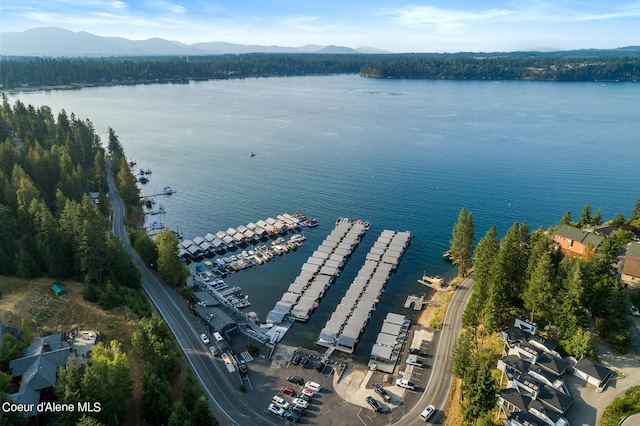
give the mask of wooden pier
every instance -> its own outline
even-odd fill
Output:
[[[415,295],[411,295],[409,296],[408,296],[405,302],[404,307],[408,309],[412,307],[411,306],[413,303],[413,309],[417,311],[418,311],[422,310],[423,306],[429,302],[424,300],[424,296],[419,297]]]
[[[424,274],[422,278],[416,281],[421,284],[431,288],[437,291],[448,291],[453,290],[445,283],[444,278],[436,277],[431,277]]]

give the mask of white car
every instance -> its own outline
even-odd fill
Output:
[[[435,407],[432,405],[430,405],[425,408],[425,410],[421,413],[420,417],[422,420],[426,422],[427,421],[432,417],[435,411]]]
[[[301,391],[301,393],[309,397],[313,397],[314,396],[314,392],[311,390],[307,388],[303,388]]]
[[[309,404],[308,402],[300,398],[296,398],[292,401],[293,403],[293,404],[301,407],[306,409],[307,407],[308,409]]]
[[[305,387],[315,392],[320,392],[321,390],[321,386],[317,383],[310,381],[305,383]]]
[[[403,379],[397,379],[396,381],[396,385],[399,387],[411,390],[413,390],[415,389],[415,385],[413,383]]]
[[[640,316],[640,312],[637,307],[636,307],[633,305],[632,304],[630,308],[632,316]]]
[[[284,409],[279,407],[272,403],[268,406],[268,411],[279,416],[283,416],[285,412],[285,410]]]
[[[200,337],[201,341],[206,345],[210,343],[209,338],[204,333],[200,335]]]

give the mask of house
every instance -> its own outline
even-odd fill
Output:
[[[625,256],[623,262],[623,266],[621,272],[621,281],[625,287],[640,287],[640,243],[636,242],[631,242],[627,247]]]
[[[608,383],[614,375],[613,371],[602,364],[591,361],[583,357],[573,367],[574,370],[573,375],[596,387],[598,392],[602,392],[604,390]]]
[[[601,236],[569,225],[563,225],[553,233],[553,240],[558,243],[563,254],[568,257],[578,257],[587,256],[593,253],[600,245],[605,238]]]

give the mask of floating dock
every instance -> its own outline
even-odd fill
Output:
[[[418,311],[422,310],[423,306],[428,303],[428,302],[424,300],[424,296],[419,297],[415,295],[411,295],[407,297],[403,308],[410,309],[412,305],[414,310]]]
[[[337,350],[348,353],[353,353],[356,345],[370,318],[372,312],[376,306],[392,271],[396,269],[401,257],[408,245],[412,236],[410,232],[403,232],[384,230],[368,253],[364,264],[334,312],[320,333],[317,344],[326,347],[333,347]]]
[[[402,346],[407,336],[410,325],[410,321],[403,315],[392,313],[388,313],[384,321],[381,331],[378,335],[375,344],[373,345],[368,366],[372,370],[378,370],[387,373],[392,374],[402,352]]]
[[[302,266],[300,273],[289,287],[280,300],[268,314],[266,319],[267,323],[279,324],[289,315],[299,321],[307,321],[349,257],[359,243],[367,228],[365,224],[360,221],[352,221],[343,219],[338,221],[334,229],[325,239]]]
[[[424,274],[422,278],[417,280],[417,282],[430,288],[437,291],[451,291],[452,288],[446,284],[444,278],[436,277],[431,277]]]

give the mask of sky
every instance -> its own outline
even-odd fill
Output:
[[[431,52],[545,50],[562,50],[588,48],[613,48],[640,44],[640,0],[530,0],[526,1],[506,0],[415,0],[406,3],[402,0],[82,0],[2,0],[0,4],[0,31],[23,31],[31,28],[53,26],[105,36],[116,36],[139,40],[157,37],[189,44],[200,42],[221,41],[233,43],[299,47],[307,44],[348,46],[352,48],[373,47],[393,52]]]

